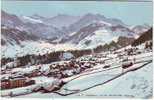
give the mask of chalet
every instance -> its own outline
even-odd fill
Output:
[[[17,78],[10,78],[4,79],[6,78],[2,79],[1,80],[1,89],[8,89],[15,88],[22,87],[30,85],[35,84],[35,81],[33,80],[27,80],[27,79],[23,77],[19,77]]]
[[[7,79],[1,80],[1,89],[9,89],[13,88],[22,87],[25,85],[26,79],[24,78],[18,78],[14,79]]]
[[[25,85],[26,81],[26,79],[24,78],[17,78],[9,80],[10,84],[10,88],[12,88],[23,87]]]
[[[2,80],[1,81],[1,89],[6,89],[10,87],[10,83],[8,79],[4,79]]]

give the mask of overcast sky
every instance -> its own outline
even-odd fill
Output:
[[[121,20],[125,23],[129,25],[140,25],[146,23],[152,25],[152,2],[107,2],[89,1],[71,1],[73,2],[67,1],[25,1],[2,1],[2,9],[7,12],[10,13],[18,15],[24,15],[29,16],[34,14],[38,14],[44,16],[51,17],[49,16],[54,16],[58,14],[62,14],[75,15],[79,16],[88,13],[98,13],[104,15],[105,17],[112,18],[117,18]]]

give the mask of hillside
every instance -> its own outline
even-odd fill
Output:
[[[132,46],[136,46],[140,44],[146,42],[144,41],[152,40],[153,32],[152,33],[152,28],[149,29],[149,30],[143,33],[142,34],[140,37],[135,40],[132,44]]]
[[[27,33],[26,31],[22,31],[14,28],[9,28],[5,26],[2,26],[1,29],[1,38],[2,36],[1,41],[2,41],[1,44],[2,45],[8,44],[13,45],[18,44],[18,46],[21,42],[22,41],[27,41],[25,40],[31,41],[35,41],[39,39],[36,35]]]

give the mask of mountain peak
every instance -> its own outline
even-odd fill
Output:
[[[142,25],[140,25],[132,26],[131,29],[132,30],[136,33],[139,34],[144,32],[148,30],[149,28],[150,30],[150,26],[146,24]]]
[[[38,14],[32,14],[34,15],[30,16],[31,18],[38,19],[44,19],[44,17]]]

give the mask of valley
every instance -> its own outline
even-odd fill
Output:
[[[100,14],[87,13],[81,16],[76,16],[64,14],[58,14],[55,16],[47,17],[36,14],[29,16],[21,16],[9,13],[2,10],[1,12],[2,16],[1,31],[1,74],[0,78],[1,82],[1,96],[10,98],[13,97],[19,98],[28,97],[40,98],[49,97],[62,97],[66,98],[73,97],[101,97],[110,98],[114,97],[121,98],[152,98],[152,83],[153,79],[152,75],[153,63],[153,52],[152,47],[153,43],[152,38],[153,33],[152,30],[152,26],[146,24],[140,25],[128,25],[119,19],[105,17],[104,15]]]

